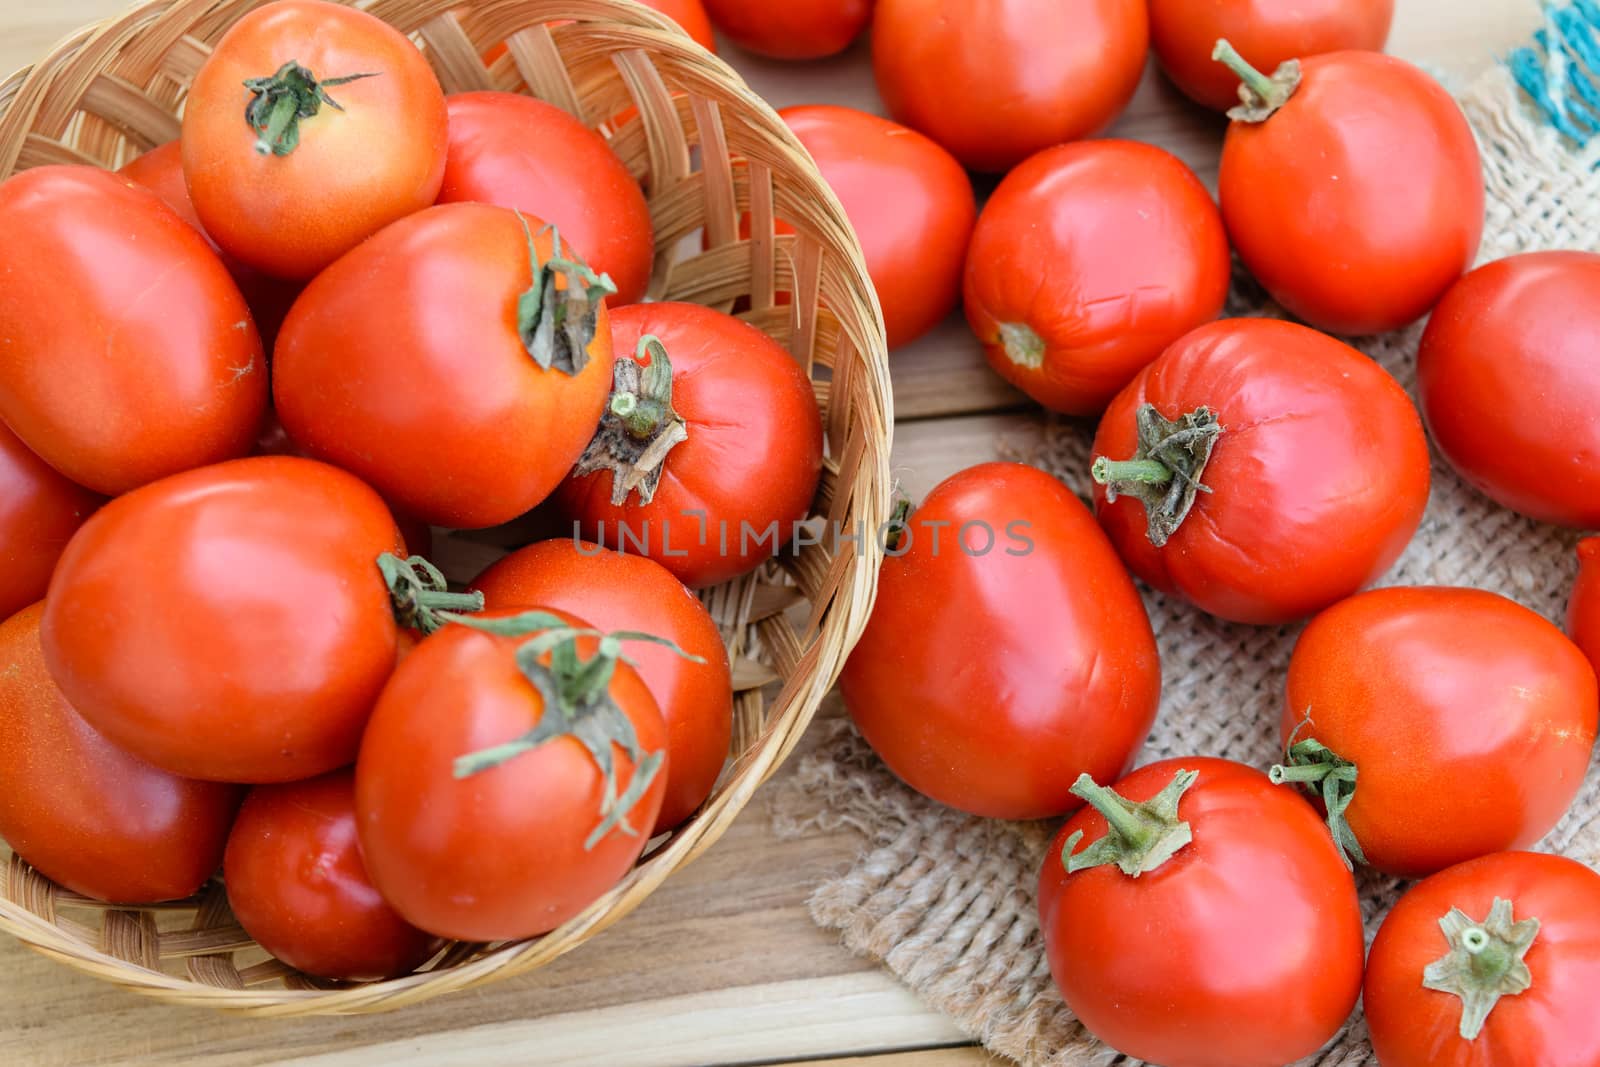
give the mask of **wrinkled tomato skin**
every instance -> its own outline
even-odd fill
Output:
[[[254,787],[246,798],[227,841],[224,876],[230,908],[244,930],[272,956],[307,974],[337,980],[372,981],[410,973],[437,951],[439,941],[402,920],[372,886],[358,848],[353,771],[343,770],[305,781]]]
[[[1201,4],[1191,0],[1149,0],[1151,45],[1165,73],[1186,96],[1203,106],[1222,112],[1238,104],[1239,77],[1211,56],[1217,40],[1227,39],[1253,67],[1269,75],[1286,61],[1343,50],[1382,51],[1392,23],[1395,0],[1299,0],[1291,5],[1272,0],[1215,0]]]
[[[74,532],[102,502],[102,498],[68,480],[46,464],[0,422],[0,618],[7,618],[43,597],[56,562]]]
[[[1585,654],[1592,666],[1600,663],[1600,538],[1590,537],[1580,541],[1576,549],[1579,560],[1579,570],[1569,602],[1566,620],[1566,633]]]
[[[1092,136],[1109,126],[1130,100],[1142,76],[1147,57],[1148,23],[1144,0],[996,0],[983,4],[950,4],[940,0],[877,0],[872,29],[873,63],[877,86],[892,117],[940,143],[969,169],[1000,174],[1045,147]]]
[[[700,601],[669,571],[649,559],[563,538],[536,542],[498,561],[475,579],[471,588],[484,594],[488,609],[534,603],[545,604],[582,618],[605,632],[634,631],[665,638],[705,663],[695,663],[665,647],[639,642],[627,650],[639,675],[656,700],[667,729],[668,765],[662,803],[653,834],[671,830],[685,822],[710,795],[729,753],[732,730],[732,684],[727,651],[715,622]]]
[[[514,211],[496,206],[464,203],[436,206],[388,227],[317,277],[295,303],[280,335],[274,356],[274,396],[278,416],[296,444],[312,455],[358,474],[403,512],[437,526],[476,529],[508,522],[539,504],[566,476],[595,431],[612,384],[611,334],[603,305],[585,366],[575,375],[537,365],[517,334],[517,303],[533,282],[527,233]],[[527,218],[541,264],[553,254],[552,237],[537,218]]]
[[[865,28],[872,16],[873,0],[787,0],[783,3],[752,2],[748,0],[704,0],[704,6],[714,25],[741,48],[767,57],[788,60],[818,59],[833,55],[846,49]]]
[[[543,715],[542,699],[515,663],[516,649],[528,639],[493,636],[462,626],[449,626],[424,640],[400,665],[373,714],[356,767],[357,813],[362,852],[374,883],[400,914],[415,925],[443,937],[476,941],[519,939],[548,932],[579,913],[627,874],[646,844],[646,833],[612,829],[590,850],[583,843],[601,821],[603,779],[593,759],[577,740],[564,736],[467,778],[454,777],[454,760],[525,735]],[[650,692],[631,667],[619,663],[609,691],[633,724],[644,752],[661,751],[667,733]],[[654,825],[660,806],[665,775],[658,774],[628,817],[635,831]],[[619,792],[631,781],[635,766],[615,748]],[[594,655],[595,641],[580,641],[580,656]],[[502,616],[538,606],[490,612]]]
[[[686,422],[688,437],[667,453],[664,472],[651,503],[641,505],[634,493],[620,507],[611,503],[613,474],[608,470],[568,479],[556,494],[557,504],[583,538],[620,551],[635,551],[655,560],[692,589],[716,585],[749,572],[774,553],[770,528],[776,527],[778,545],[789,544],[796,523],[807,516],[820,476],[823,447],[821,419],[811,381],[792,356],[759,329],[713,309],[688,303],[662,302],[621,307],[610,317],[614,351],[633,354],[642,336],[653,335],[662,342],[673,364],[673,407]]]
[[[0,271],[9,279],[0,292],[0,418],[32,450],[70,480],[109,496],[165,476],[247,453],[264,409],[268,384],[261,345],[242,295],[207,243],[154,194],[126,179],[91,167],[49,165],[22,172],[0,184]]]
[[[1600,875],[1572,858],[1528,852],[1497,853],[1451,867],[1413,886],[1393,907],[1374,940],[1368,962],[1363,1001],[1374,1050],[1381,1067],[1589,1067],[1600,1062],[1600,1014],[1593,1011],[1593,992],[1600,984]],[[1497,897],[1511,902],[1513,921],[1537,917],[1540,929],[1524,957],[1533,985],[1519,994],[1502,996],[1494,1005],[1477,1037],[1470,1042],[1459,1037],[1462,999],[1447,992],[1425,989],[1422,983],[1424,969],[1449,951],[1438,921],[1456,907],[1477,921],[1487,917]]]
[[[520,94],[485,90],[448,96],[449,150],[439,203],[473,201],[517,209],[553,224],[595,271],[608,274],[618,288],[612,304],[633,303],[644,296],[652,270],[654,238],[648,206],[638,184],[604,139],[560,108]]]
[[[1427,313],[1476,258],[1483,226],[1486,196],[1475,136],[1453,98],[1427,74],[1405,62],[1379,53],[1347,51],[1306,58],[1300,87],[1280,110],[1262,123],[1232,122],[1226,137],[1219,171],[1219,197],[1230,240],[1243,262],[1279,304],[1310,325],[1334,334],[1359,335],[1399,329]]]
[[[299,780],[342,766],[354,759],[366,718],[396,660],[397,627],[376,557],[402,550],[398,531],[382,499],[352,476],[309,459],[256,456],[179,475],[118,498],[100,510],[72,539],[51,581],[41,635],[51,675],[80,714],[111,741],[171,773],[210,780],[254,783]]]
[[[971,182],[957,161],[930,139],[896,123],[851,108],[819,105],[785,108],[778,114],[800,139],[842,204],[859,239],[882,310],[890,349],[902,346],[930,330],[949,314],[959,298],[963,264],[977,214]]]
[[[1198,757],[1165,760],[1141,768],[1113,786],[1119,795],[1134,802],[1150,800],[1182,770],[1198,771],[1198,778],[1179,801],[1178,816],[1191,825],[1193,840],[1159,867],[1134,879],[1111,864],[1067,874],[1060,858],[1069,835],[1082,830],[1084,847],[1107,834],[1105,817],[1088,809],[1069,819],[1045,854],[1039,885],[1040,915],[1051,971],[1068,1007],[1093,1034],[1126,1055],[1171,1067],[1281,1067],[1315,1051],[1344,1025],[1361,991],[1364,946],[1361,912],[1353,881],[1316,813],[1306,802],[1273,786],[1260,771],[1223,759]]]
[[[1582,783],[1597,733],[1596,674],[1579,649],[1548,621],[1505,597],[1479,590],[1435,587],[1392,587],[1359,594],[1319,614],[1302,633],[1291,657],[1281,731],[1282,741],[1315,739],[1358,767],[1357,787],[1345,816],[1370,865],[1386,873],[1417,878],[1488,853],[1527,846],[1546,834],[1566,812]]]
[[[1136,373],[1187,332],[1218,317],[1227,295],[1232,263],[1221,218],[1203,185],[1181,161],[1158,147],[1129,141],[1104,140],[1055,147],[1030,158],[1003,179],[979,216],[965,267],[964,294],[967,320],[996,372],[1051,410],[1080,415],[1099,413]],[[1033,367],[1008,355],[1001,328],[1006,323],[1027,326],[1043,341],[1042,359]]]
[[[910,516],[910,539],[883,563],[874,611],[841,676],[842,695],[859,730],[889,767],[907,784],[941,803],[985,818],[1028,819],[1059,815],[1082,805],[1068,790],[1081,772],[1110,782],[1128,766],[1154,720],[1160,688],[1158,653],[1145,610],[1118,558],[1084,506],[1058,480],[1032,467],[992,462],[961,471],[936,487]],[[983,524],[995,535],[991,551],[973,555],[987,539]]]
[[[1600,428],[1593,415],[1600,400],[1600,367],[1595,364],[1593,340],[1600,328],[1600,254],[1561,251],[1517,255],[1486,264],[1461,278],[1439,303],[1424,332],[1417,359],[1419,398],[1431,432],[1443,455],[1465,480],[1500,504],[1541,521],[1577,528],[1600,527]]]
[[[219,866],[229,828],[242,793],[236,786],[177,778],[122,751],[99,734],[76,713],[52,681],[44,663],[38,632],[44,604],[33,604],[0,624],[0,708],[6,727],[0,730],[0,834],[15,853],[67,890],[115,904],[142,905],[192,896]]]
[[[281,0],[244,15],[222,36],[189,87],[182,128],[183,169],[193,205],[206,231],[227,254],[265,273],[287,279],[308,279],[377,230],[433,203],[441,184],[447,145],[447,120],[442,90],[419,49],[404,35],[381,20],[349,6],[314,0]],[[340,108],[323,105],[317,115],[301,120],[298,145],[285,156],[257,151],[258,136],[244,115],[251,96],[243,82],[268,77],[293,60],[321,81],[358,74],[376,74],[325,89]]]
[[[1131,570],[1153,588],[1179,595],[1224,620],[1263,625],[1283,623],[1306,617],[1361,589],[1387,571],[1407,546],[1424,515],[1430,486],[1430,457],[1420,418],[1406,393],[1388,373],[1353,348],[1307,328],[1277,320],[1230,319],[1200,327],[1175,344],[1115,398],[1098,427],[1093,454],[1119,460],[1133,456],[1137,445],[1136,411],[1148,402],[1170,420],[1206,405],[1224,426],[1200,480],[1212,491],[1197,495],[1193,509],[1161,549],[1149,542],[1145,506],[1126,494],[1109,503],[1104,485],[1095,487],[1095,508],[1099,521]]]

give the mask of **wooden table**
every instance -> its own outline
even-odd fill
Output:
[[[996,1063],[874,965],[853,957],[809,920],[804,901],[817,878],[847,867],[861,843],[847,832],[779,843],[760,796],[720,843],[612,931],[541,972],[388,1016],[258,1022],[148,1002],[65,969],[10,942],[0,943],[0,1059],[14,1064],[254,1064],[288,1059],[325,1066],[403,1062],[408,1065],[552,1064],[603,1067],[776,1063],[802,1060],[881,1067],[959,1067]],[[1043,418],[989,372],[958,314],[936,333],[893,357],[896,413],[895,473],[914,499],[956,469],[1026,448],[1040,433]],[[1539,19],[1534,0],[1400,0],[1390,50],[1452,78],[1464,78],[1529,35]],[[879,110],[864,42],[837,60],[786,66],[725,50],[725,54],[774,105],[826,102]],[[1192,108],[1151,71],[1114,133],[1164,145],[1213,182],[1222,123]],[[21,67],[76,26],[119,10],[125,0],[0,0],[0,68]]]

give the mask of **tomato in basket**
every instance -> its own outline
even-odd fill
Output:
[[[763,56],[789,60],[819,59],[841,52],[855,40],[872,17],[873,0],[785,0],[781,3],[746,0],[703,0],[713,24],[740,47]]]
[[[72,534],[102,502],[101,498],[53,470],[0,422],[0,619],[6,618],[43,597],[54,566]]]

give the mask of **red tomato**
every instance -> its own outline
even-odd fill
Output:
[[[169,207],[201,234],[220,256],[245,298],[258,331],[268,352],[284,317],[300,289],[300,285],[266,275],[222,253],[206,233],[194,209],[183,175],[180,141],[174,140],[154,148],[125,164],[117,173],[151,190]]]
[[[266,273],[286,278],[308,279],[377,230],[432,203],[440,188],[447,146],[447,120],[442,91],[422,52],[400,31],[354,7],[317,0],[277,0],[242,17],[224,34],[190,85],[185,105],[182,138],[183,168],[194,207],[208,234],[231,256]]]
[[[1436,444],[1461,477],[1499,503],[1541,521],[1582,528],[1600,527],[1600,428],[1593,415],[1600,400],[1600,367],[1595,364],[1593,339],[1600,328],[1600,255],[1582,252],[1538,252],[1509,257],[1473,270],[1450,288],[1431,317],[1417,354],[1419,400]]]
[[[6,618],[43,596],[56,562],[74,532],[102,502],[99,497],[69,481],[47,465],[0,422],[0,619]]]
[[[637,0],[643,5],[664,14],[697,43],[714,55],[718,51],[711,21],[701,0]],[[482,57],[486,65],[493,63],[508,52],[507,45],[503,41],[492,46]],[[549,25],[556,26],[566,24],[558,20]]]
[[[438,940],[403,921],[373,887],[358,849],[353,772],[344,770],[306,781],[255,787],[244,802],[227,843],[224,877],[231,909],[245,931],[274,957],[307,974],[338,980],[375,980],[410,973],[438,949]]]
[[[654,700],[632,667],[618,660],[608,680],[565,713],[545,703],[563,672],[547,651],[525,675],[517,651],[532,638],[494,635],[462,625],[449,625],[426,639],[404,660],[383,692],[364,739],[356,770],[357,814],[363,855],[374,883],[405,919],[440,936],[475,941],[518,939],[545,933],[580,913],[615,884],[636,862],[659,811],[665,782],[660,767],[667,734]],[[591,733],[614,726],[595,749],[613,765],[613,782],[575,731]],[[575,655],[584,662],[602,653],[595,638],[579,638]],[[478,617],[489,621],[515,614],[501,609]],[[572,627],[587,625],[562,613],[551,613]]]
[[[1589,1067],[1600,1062],[1600,1015],[1593,1010],[1593,991],[1600,983],[1600,874],[1569,858],[1527,852],[1493,854],[1447,869],[1415,885],[1394,905],[1373,942],[1365,981],[1364,1006],[1374,1050],[1382,1067]]]
[[[236,787],[179,778],[146,764],[111,744],[79,717],[49,677],[40,645],[39,625],[45,606],[36,603],[0,624],[0,708],[4,708],[6,728],[0,732],[0,833],[12,850],[52,880],[74,892],[119,904],[148,904],[191,896],[217,870],[240,793]]]
[[[292,308],[273,356],[276,411],[292,438],[310,454],[355,472],[405,512],[435,525],[472,528],[498,525],[531,510],[567,475],[595,432],[611,385],[611,340],[601,286],[541,222],[489,205],[451,204],[428,209],[386,229],[317,277]]]
[[[1278,303],[1313,326],[1342,335],[1376,333],[1404,327],[1427,312],[1472,262],[1479,246],[1484,216],[1484,183],[1474,135],[1453,98],[1427,74],[1403,61],[1373,52],[1348,51],[1308,57],[1301,65],[1299,79],[1276,84],[1251,71],[1251,82],[1271,99],[1251,117],[1236,119],[1229,127],[1220,164],[1219,191],[1223,217],[1238,256]]]
[[[877,0],[872,32],[873,62],[877,86],[893,118],[937,140],[969,169],[1001,173],[1045,147],[1090,136],[1108,127],[1130,100],[1142,76],[1147,56],[1148,24],[1144,0],[994,0],[981,4],[952,4],[939,0]]]
[[[560,108],[520,94],[484,91],[451,95],[447,100],[449,119],[449,152],[439,202],[477,201],[517,209],[553,223],[597,272],[609,274],[618,289],[613,304],[631,303],[644,297],[653,267],[654,237],[648,205],[638,184],[604,139]]]
[[[1222,112],[1239,103],[1239,77],[1211,56],[1218,39],[1227,39],[1254,68],[1271,73],[1288,60],[1350,49],[1381,52],[1388,37],[1394,11],[1394,0],[1298,0],[1290,5],[1273,0],[1213,0],[1204,4],[1188,0],[1149,0],[1151,44],[1165,72],[1182,92],[1202,105]]]
[[[1596,675],[1578,648],[1542,617],[1504,597],[1473,589],[1398,586],[1359,594],[1319,614],[1302,633],[1291,658],[1281,731],[1291,766],[1273,769],[1275,778],[1302,782],[1328,802],[1335,835],[1356,858],[1390,874],[1416,878],[1488,853],[1529,845],[1547,833],[1567,810],[1582,783],[1597,732]]]
[[[655,698],[667,730],[668,766],[662,804],[653,833],[668,831],[685,822],[710,795],[730,750],[733,711],[730,666],[721,634],[707,610],[669,571],[647,558],[614,552],[596,545],[560,538],[531,544],[492,565],[473,582],[472,589],[483,592],[488,609],[541,603],[583,618],[602,630],[644,632],[667,638],[679,648],[705,661],[698,664],[666,648],[641,644],[629,651],[639,675]]]
[[[712,586],[748,572],[789,542],[808,513],[820,475],[823,446],[821,421],[811,381],[790,354],[760,330],[718,311],[687,303],[655,303],[619,308],[611,318],[612,345],[619,354],[614,394],[598,435],[555,498],[586,540],[651,557],[691,588]],[[663,356],[671,359],[664,381],[645,370]],[[652,337],[661,343],[652,354],[641,350],[641,342]]]
[[[859,36],[872,16],[873,0],[788,0],[782,4],[761,0],[703,0],[712,22],[739,47],[757,54],[779,59],[802,60],[823,58],[843,51]]]
[[[1186,332],[1217,317],[1226,299],[1232,265],[1221,219],[1204,186],[1180,160],[1157,147],[1128,141],[1107,140],[1052,147],[1017,167],[999,184],[978,218],[965,268],[965,305],[968,322],[984,346],[990,365],[1003,377],[1050,409],[1073,414],[1096,414],[1145,366]]]
[[[1360,994],[1363,965],[1362,917],[1354,883],[1314,811],[1300,799],[1274,788],[1260,772],[1227,760],[1198,757],[1166,760],[1136,770],[1109,791],[1088,780],[1075,788],[1094,806],[1069,820],[1046,853],[1039,884],[1040,915],[1051,972],[1068,1006],[1089,1031],[1125,1055],[1174,1067],[1280,1067],[1315,1051],[1343,1026]],[[1144,848],[1128,840],[1124,832],[1152,834]],[[1107,813],[1126,831],[1112,830]]]
[[[157,478],[247,453],[260,421],[268,392],[260,341],[239,290],[204,240],[148,191],[121,177],[88,167],[48,166],[25,171],[0,184],[0,273],[9,278],[0,295],[0,417],[35,453],[73,481],[105,494],[121,493]]]
[[[947,316],[957,303],[964,259],[976,217],[976,203],[970,181],[958,162],[934,142],[903,126],[851,108],[819,105],[785,108],[779,114],[799,138],[842,203],[865,253],[866,263],[882,308],[890,349],[913,341]]]
[[[1566,632],[1585,654],[1592,666],[1600,664],[1600,537],[1588,537],[1578,543],[1579,572],[1569,601],[1566,622]]]
[[[1069,789],[1080,772],[1111,780],[1124,770],[1145,738],[1157,710],[1160,682],[1157,650],[1143,605],[1115,554],[1083,505],[1056,478],[1021,464],[989,463],[957,473],[935,488],[909,518],[907,529],[881,569],[876,606],[841,676],[842,694],[858,728],[886,764],[911,787],[951,807],[985,817],[1023,819],[1058,815],[1080,805]]]
[[[353,760],[367,715],[396,661],[396,622],[376,557],[401,548],[396,526],[379,496],[348,474],[312,461],[285,457],[254,457],[178,475],[114,500],[89,520],[68,545],[51,583],[42,629],[46,659],[61,690],[89,723],[127,750],[170,772],[209,780],[255,782],[293,781],[343,766]]]
[[[1391,376],[1362,353],[1308,328],[1275,320],[1231,319],[1198,328],[1175,344],[1116,397],[1100,423],[1094,445],[1095,508],[1101,524],[1131,570],[1150,585],[1230,621],[1273,625],[1305,617],[1355,592],[1383,574],[1402,553],[1422,519],[1429,493],[1430,459],[1422,424],[1407,394]]]

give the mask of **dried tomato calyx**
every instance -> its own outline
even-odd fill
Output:
[[[327,89],[362,79],[378,76],[378,72],[359,73],[318,81],[310,70],[292,60],[282,65],[272,76],[247,79],[243,84],[252,94],[245,111],[246,121],[257,136],[255,148],[258,153],[286,157],[299,145],[301,121],[318,115],[324,103],[341,113],[344,108],[327,93]]]
[[[616,287],[607,274],[594,272],[574,251],[564,251],[559,229],[547,224],[539,233],[550,232],[552,240],[552,255],[541,264],[534,236],[525,217],[516,212],[526,240],[532,277],[530,287],[517,298],[517,321],[519,337],[528,354],[542,370],[555,370],[575,377],[589,362],[588,348],[596,336],[599,310],[605,298],[616,293]]]
[[[1524,957],[1539,933],[1540,921],[1533,917],[1514,922],[1512,902],[1496,897],[1486,919],[1478,923],[1457,907],[1438,920],[1450,948],[1447,954],[1424,968],[1423,987],[1453,994],[1463,1000],[1459,1032],[1463,1040],[1474,1040],[1501,996],[1518,995],[1531,987],[1533,979]]]
[[[634,354],[620,354],[615,361],[613,391],[596,434],[574,467],[573,475],[583,476],[603,470],[612,471],[611,503],[617,507],[625,503],[630,493],[637,493],[639,504],[650,504],[662,476],[668,452],[689,437],[686,422],[672,407],[672,362],[662,342],[653,335],[642,336]]]
[[[377,558],[377,565],[389,590],[396,621],[403,628],[418,630],[425,635],[433,633],[449,620],[439,613],[458,613],[482,611],[484,604],[483,593],[456,593],[449,591],[448,584],[441,570],[420,555],[404,559],[392,553],[386,553]]]
[[[1270,77],[1255,68],[1225,39],[1219,39],[1212,54],[1212,59],[1222,63],[1240,77],[1239,98],[1241,103],[1228,111],[1228,118],[1239,122],[1258,123],[1265,121],[1284,105],[1298,88],[1303,77],[1299,59],[1291,59],[1282,63]]]
[[[1286,762],[1269,768],[1269,779],[1274,784],[1297,784],[1322,800],[1326,813],[1326,820],[1333,839],[1346,866],[1353,870],[1356,864],[1365,865],[1367,861],[1361,846],[1346,818],[1346,812],[1355,795],[1358,773],[1357,765],[1334,752],[1318,741],[1309,739],[1291,742],[1286,752]]]
[[[1177,816],[1178,801],[1198,778],[1198,771],[1180,770],[1163,790],[1150,800],[1138,803],[1127,800],[1110,788],[1099,786],[1088,773],[1080,775],[1071,790],[1107,819],[1109,832],[1077,853],[1075,849],[1084,836],[1083,831],[1075,831],[1064,844],[1061,861],[1069,874],[1093,867],[1113,864],[1133,878],[1158,868],[1192,840],[1192,828]]]
[[[1136,411],[1137,445],[1133,458],[1115,461],[1103,456],[1094,457],[1090,472],[1094,480],[1105,487],[1108,502],[1125,495],[1139,499],[1146,509],[1147,536],[1153,546],[1162,547],[1187,517],[1199,493],[1213,491],[1200,480],[1223,428],[1212,410],[1204,405],[1171,421],[1167,419],[1151,404],[1145,403]]]

